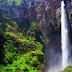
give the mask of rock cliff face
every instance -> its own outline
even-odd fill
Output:
[[[34,1],[30,0],[27,6],[27,9],[26,7],[10,6],[11,5],[1,6],[2,13],[3,12],[4,13],[9,17],[15,19],[15,20],[20,22],[22,19],[26,19],[26,18],[30,20],[30,21],[34,21],[38,23],[39,26],[42,31],[42,33],[46,35],[56,30],[59,30],[60,24],[60,20],[61,16],[60,18],[61,14],[60,16],[61,12],[60,11],[61,1],[57,0],[47,0],[36,2],[32,2]],[[70,3],[72,2],[67,1],[66,9],[68,9],[70,13],[71,8],[69,7],[71,7]]]
[[[36,6],[38,7],[36,8],[37,14],[37,21],[39,25],[42,30],[42,31],[44,34],[48,34],[53,31],[55,31],[55,30],[58,25],[56,15],[57,10],[60,6],[60,2],[55,0],[56,1],[49,1],[43,2]]]

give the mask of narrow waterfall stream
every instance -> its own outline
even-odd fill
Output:
[[[52,39],[52,41],[51,44],[49,45],[48,48],[45,49],[45,53],[46,53],[46,62],[48,63],[46,64],[47,66],[46,66],[46,71],[45,72],[59,72],[65,69],[67,66],[71,65],[69,64],[69,54],[70,52],[69,52],[70,47],[69,46],[70,45],[70,40],[69,40],[69,26],[68,26],[67,15],[66,15],[65,4],[64,4],[64,0],[61,2],[61,37],[60,37],[57,39],[57,37],[54,37],[54,39],[52,39],[54,35],[53,34],[51,39]],[[61,49],[60,51],[59,49]],[[62,43],[60,44],[60,43]],[[61,39],[60,39],[61,38]],[[48,50],[47,49],[48,49]],[[49,51],[49,52],[48,52]],[[48,54],[48,55],[47,55]],[[49,59],[49,60],[48,60]]]
[[[69,36],[68,31],[69,33],[68,29],[68,25],[67,18],[65,10],[64,6],[65,7],[64,1],[62,1],[61,4],[61,42],[62,54],[62,63],[63,69],[68,66],[68,55],[69,43]]]

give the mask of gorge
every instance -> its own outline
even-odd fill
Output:
[[[13,72],[56,72],[61,71],[65,69],[66,71],[71,70],[70,68],[64,69],[68,66],[71,66],[72,58],[72,22],[72,5],[71,7],[72,1],[70,0],[50,0],[1,0],[0,3],[0,38],[0,67],[1,67],[0,71]]]

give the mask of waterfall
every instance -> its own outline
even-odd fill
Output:
[[[68,66],[68,52],[69,44],[69,40],[68,29],[68,25],[66,13],[65,9],[64,5],[65,7],[64,1],[62,1],[61,4],[61,42],[62,54],[62,63],[63,69]]]

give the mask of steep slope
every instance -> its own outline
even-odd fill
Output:
[[[14,72],[18,71],[16,72],[21,71],[19,72],[26,71],[30,72],[35,71],[33,72],[41,71],[44,63],[45,63],[45,56],[43,52],[43,45],[39,42],[37,41],[35,37],[37,36],[35,36],[37,31],[38,34],[39,30],[39,29],[36,23],[34,22],[32,22],[30,28],[28,30],[29,36],[26,32],[26,34],[24,34],[24,31],[21,31],[18,26],[18,25],[15,21],[10,18],[9,18],[5,15],[2,13],[0,13],[1,18],[0,19],[0,38],[1,36],[0,41],[0,52],[1,50],[0,55],[0,70],[1,72],[3,71],[8,72],[12,71]],[[34,33],[34,37],[33,35]],[[16,68],[13,68],[14,67]]]

